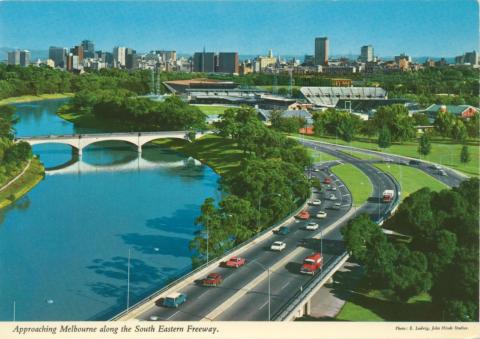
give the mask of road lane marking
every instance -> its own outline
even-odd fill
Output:
[[[287,287],[290,283],[291,282],[287,282],[286,284],[281,287],[281,291],[282,290]]]
[[[259,306],[259,310],[266,306],[269,302],[267,300],[260,308]]]
[[[173,317],[178,313],[181,311],[176,311],[176,312],[166,319],[167,320],[171,319]]]

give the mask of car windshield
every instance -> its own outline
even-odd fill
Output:
[[[312,259],[305,259],[304,262],[305,264],[309,264],[310,265],[315,263],[316,262]]]

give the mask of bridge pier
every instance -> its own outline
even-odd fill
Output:
[[[137,147],[137,151],[140,155],[142,152],[142,146],[140,145],[138,146]]]
[[[310,300],[306,302],[303,309],[303,315],[305,316],[310,314],[311,312],[311,302]]]

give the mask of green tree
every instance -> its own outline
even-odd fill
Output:
[[[467,145],[463,145],[461,151],[460,157],[460,161],[463,163],[468,163],[470,160],[470,154]]]
[[[437,115],[434,122],[434,127],[437,132],[442,136],[446,137],[450,137],[451,135],[451,130],[455,119],[453,115],[447,111],[440,110],[437,114]]]
[[[451,130],[451,137],[456,141],[463,142],[467,139],[468,135],[467,130],[462,120],[459,119],[455,119],[453,123]]]
[[[389,129],[384,126],[379,130],[378,141],[378,146],[381,148],[388,148],[390,145],[391,141],[391,137]]]
[[[428,135],[425,133],[423,133],[419,140],[418,153],[424,156],[428,155],[430,153],[431,149],[431,144]]]

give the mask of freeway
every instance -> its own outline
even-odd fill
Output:
[[[336,191],[315,192],[313,198],[322,200],[321,206],[309,206],[308,210],[313,217],[320,210],[328,212],[326,219],[315,219],[321,227],[316,231],[305,231],[305,221],[292,221],[287,226],[291,232],[285,236],[275,234],[247,249],[240,255],[248,261],[245,266],[235,269],[219,267],[212,271],[220,274],[225,278],[221,286],[214,288],[201,286],[198,281],[189,284],[179,291],[188,294],[188,301],[177,309],[163,308],[161,298],[135,318],[141,320],[262,320],[268,319],[268,309],[266,305],[265,268],[279,267],[271,272],[271,285],[275,294],[271,301],[270,308],[271,315],[275,312],[302,286],[310,280],[311,276],[300,275],[298,271],[303,258],[322,247],[325,259],[325,267],[345,251],[341,240],[340,227],[344,224],[337,221],[350,210],[352,202],[350,193],[343,183],[330,172],[330,167],[339,162],[331,162],[317,167],[318,170],[310,173],[320,178],[331,177]],[[352,162],[369,177],[373,186],[372,198],[355,213],[369,213],[375,220],[383,217],[392,207],[392,203],[386,204],[381,202],[382,191],[386,189],[395,189],[397,184],[391,178],[368,163],[359,162],[354,158],[338,151],[325,149],[325,151],[346,162]],[[277,240],[284,241],[287,246],[283,252],[273,252],[269,250],[270,243]],[[328,228],[333,231],[323,234],[323,241],[312,239]],[[240,294],[237,302],[226,306],[231,298]],[[340,210],[331,209],[334,202],[340,202]],[[252,290],[245,289],[245,285],[256,284]],[[337,198],[333,201],[328,199],[332,193]],[[223,312],[216,312],[220,305]],[[310,147],[318,147],[315,145],[306,145]],[[334,228],[328,227],[338,223]]]

